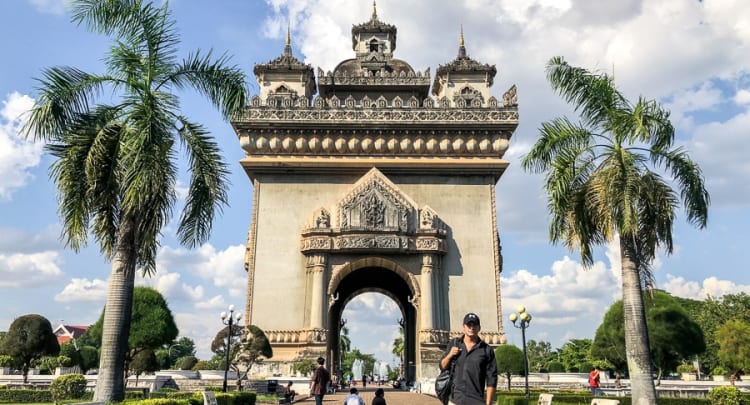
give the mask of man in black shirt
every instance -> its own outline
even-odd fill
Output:
[[[451,366],[451,361],[455,359],[455,368],[453,374],[453,388],[449,404],[460,405],[490,405],[494,403],[497,380],[497,373],[494,352],[490,346],[480,339],[478,334],[481,328],[479,317],[473,313],[468,313],[463,319],[463,329],[464,335],[456,341],[452,341],[445,353],[440,363],[441,369],[446,369]]]

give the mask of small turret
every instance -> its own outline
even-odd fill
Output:
[[[432,87],[432,94],[439,100],[447,100],[455,106],[484,106],[490,97],[489,89],[492,85],[497,71],[495,65],[483,64],[469,57],[466,52],[463,28],[461,25],[459,40],[458,57],[450,63],[438,67]]]
[[[316,83],[313,69],[311,65],[307,65],[294,57],[291,42],[290,26],[288,24],[284,50],[281,56],[264,64],[256,64],[253,70],[260,89],[260,99],[264,100],[268,106],[288,100],[293,104],[300,98],[306,98],[309,103],[316,91]]]

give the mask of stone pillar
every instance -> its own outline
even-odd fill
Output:
[[[433,271],[438,259],[434,254],[425,254],[422,256],[421,279],[420,285],[421,293],[421,330],[428,331],[434,329],[434,316],[433,281]]]
[[[310,328],[315,329],[325,329],[323,324],[324,320],[324,311],[328,310],[324,301],[325,295],[325,271],[327,264],[327,256],[324,254],[311,254],[306,257],[306,264],[307,272],[312,273],[312,287],[310,309]]]

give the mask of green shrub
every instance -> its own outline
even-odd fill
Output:
[[[81,374],[66,374],[55,379],[50,386],[49,390],[55,402],[66,399],[75,399],[80,398],[84,395],[87,383],[85,377]]]
[[[14,365],[14,361],[12,356],[8,355],[0,355],[0,367],[10,367]]]
[[[711,372],[711,375],[716,376],[725,376],[729,373],[727,369],[726,369],[721,366],[717,366],[713,368]]]
[[[736,387],[732,386],[719,386],[721,387],[716,387],[710,390],[709,395],[710,400],[712,405],[739,405],[743,402],[741,400],[740,391]]]
[[[133,402],[129,402],[128,405],[192,405],[190,401],[181,399],[172,399],[158,398],[156,399],[149,399]]]
[[[179,369],[182,370],[192,370],[194,366],[198,363],[198,359],[194,356],[184,356],[179,362]]]
[[[549,372],[554,373],[555,373],[566,372],[562,363],[557,361],[553,361],[549,362],[548,367]]]
[[[73,360],[69,357],[64,355],[61,355],[57,357],[58,368],[59,367],[72,367],[74,364]]]
[[[214,370],[218,369],[218,365],[214,362],[212,361],[200,360],[192,367],[192,370],[196,371],[203,370]]]
[[[53,399],[49,390],[18,389],[9,389],[7,390],[0,390],[0,403],[20,404],[23,403],[52,403]]]
[[[680,373],[695,373],[696,371],[695,367],[693,365],[689,364],[681,364],[677,366],[677,372]]]

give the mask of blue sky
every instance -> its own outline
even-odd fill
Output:
[[[416,70],[435,69],[456,57],[461,23],[470,57],[499,68],[492,94],[498,98],[512,85],[517,84],[521,119],[506,156],[511,165],[497,186],[498,218],[504,258],[502,279],[504,318],[521,303],[535,316],[527,338],[550,341],[557,348],[570,338],[591,338],[606,309],[621,295],[617,246],[599,248],[595,266],[582,271],[577,254],[547,243],[546,203],[539,176],[523,173],[518,162],[536,139],[541,122],[572,111],[548,89],[543,68],[551,56],[562,55],[574,65],[615,72],[617,84],[632,100],[640,95],[658,100],[671,110],[679,141],[702,167],[712,199],[708,229],[698,231],[685,223],[681,212],[674,233],[674,255],[660,255],[655,264],[657,286],[681,297],[698,298],[750,290],[750,276],[747,271],[750,219],[750,134],[750,10],[743,0],[682,0],[597,2],[581,0],[380,0],[377,5],[379,18],[398,27],[398,44],[395,56],[410,63]],[[62,0],[17,0],[0,2],[0,186],[0,330],[5,330],[16,316],[39,312],[53,323],[88,324],[95,322],[104,303],[109,268],[93,242],[77,255],[61,244],[55,186],[48,181],[49,158],[39,144],[19,136],[23,112],[30,108],[36,95],[35,80],[46,66],[71,65],[96,74],[104,71],[101,61],[109,41],[71,23]],[[326,71],[352,56],[350,26],[370,20],[371,0],[268,0],[204,2],[177,0],[170,2],[182,40],[183,55],[197,48],[229,53],[249,77],[251,93],[258,93],[251,68],[281,55],[287,23],[291,20],[293,49],[297,57]],[[210,341],[221,326],[218,314],[230,304],[244,307],[243,251],[252,207],[252,189],[238,162],[244,155],[231,128],[204,100],[186,91],[181,106],[187,116],[206,125],[216,137],[232,169],[230,205],[216,222],[209,243],[190,251],[177,244],[172,223],[165,229],[155,277],[137,282],[155,287],[165,295],[183,335],[195,339],[200,357],[208,358]],[[391,362],[390,346],[400,315],[391,301],[382,295],[366,294],[348,304],[346,311],[354,347]],[[520,332],[505,324],[509,342],[520,345]]]

